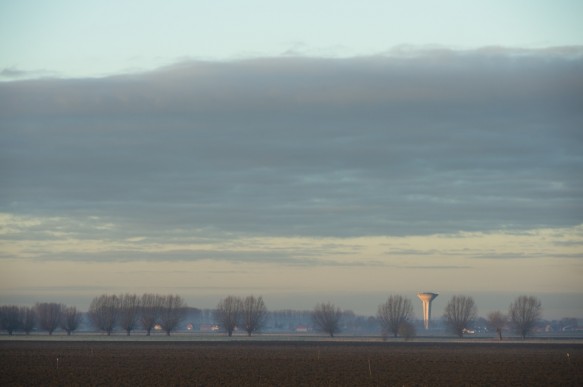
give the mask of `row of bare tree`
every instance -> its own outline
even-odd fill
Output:
[[[223,327],[230,337],[236,329],[242,329],[250,336],[254,333],[258,332],[263,328],[268,316],[268,311],[261,296],[257,297],[252,295],[245,298],[233,296],[229,296],[223,299],[219,302],[215,311],[215,321]],[[343,311],[329,302],[317,304],[313,311],[309,312],[312,320],[317,330],[327,333],[332,337],[340,330],[342,317],[346,315],[355,315],[350,311]],[[280,311],[279,315],[285,311]]]
[[[516,333],[517,333],[524,339],[533,329],[540,318],[542,313],[542,306],[541,302],[538,298],[531,296],[519,296],[515,301],[510,304],[507,315],[500,311],[491,312],[488,316],[489,324],[495,329],[499,336],[499,339],[502,340],[502,330],[510,323]]]
[[[69,307],[60,303],[38,303],[33,307],[29,307],[10,305],[0,306],[0,326],[11,335],[17,330],[21,330],[28,334],[36,327],[46,331],[51,335],[59,327],[67,332],[68,336],[77,329],[80,323],[81,315],[75,307]]]
[[[233,296],[229,296],[221,300],[218,304],[215,313],[215,319],[226,331],[229,337],[233,334],[234,330],[239,327],[245,331],[250,336],[263,328],[267,318],[268,312],[264,302],[261,296],[257,297],[251,295],[244,298]]]
[[[488,315],[488,323],[498,334],[501,341],[502,331],[506,326],[510,325],[512,329],[524,339],[531,332],[541,315],[541,302],[536,297],[528,296],[521,296],[509,305],[508,316],[499,311],[493,312]],[[381,334],[384,339],[390,334],[396,337],[400,336],[409,338],[415,335],[415,329],[412,321],[414,317],[413,308],[411,300],[400,295],[390,295],[386,302],[378,306],[377,317],[381,327]],[[461,295],[456,295],[451,298],[446,306],[443,317],[446,324],[450,330],[461,338],[477,317],[477,308],[472,297]],[[341,309],[330,303],[322,303],[315,306],[312,316],[313,322],[318,329],[332,336],[340,331],[340,322],[342,315]]]
[[[141,296],[134,294],[110,295],[106,294],[93,298],[87,315],[96,328],[110,335],[117,326],[129,334],[139,327],[143,328],[149,336],[154,327],[159,326],[168,335],[177,328],[187,311],[187,303],[179,295],[163,295],[146,293]],[[76,308],[57,303],[37,303],[34,307],[0,306],[0,326],[10,334],[19,329],[28,334],[37,326],[51,334],[60,327],[70,335],[79,326],[81,315]],[[214,319],[231,337],[235,329],[241,329],[250,336],[263,328],[267,320],[268,312],[262,297],[250,296],[243,298],[230,295],[219,302],[214,313]],[[521,296],[509,305],[508,314],[497,311],[490,313],[487,320],[490,326],[495,329],[501,340],[503,328],[510,327],[524,339],[531,332],[541,315],[541,302],[534,296]],[[384,339],[389,335],[409,338],[415,335],[413,306],[411,300],[400,295],[391,295],[384,303],[378,306],[377,319],[381,328],[381,334]],[[461,295],[454,295],[447,303],[443,317],[445,322],[452,332],[462,338],[477,316],[477,308],[472,297]],[[327,333],[332,337],[340,331],[342,317],[348,313],[331,303],[318,303],[311,313],[312,321],[317,330]]]
[[[537,322],[541,317],[542,309],[541,301],[535,297],[523,295],[516,298],[509,306],[507,315],[500,311],[495,311],[490,313],[487,318],[489,326],[497,331],[500,340],[502,340],[502,332],[504,328],[510,325],[514,332],[518,334],[524,339],[531,333]],[[477,308],[472,297],[458,295],[452,297],[446,307],[444,314],[445,321],[452,331],[461,338],[467,330],[468,326],[477,318]]]
[[[414,335],[414,326],[411,321],[413,317],[413,309],[411,301],[407,298],[397,295],[391,295],[384,304],[379,305],[378,310],[377,317],[381,327],[381,335],[385,340],[389,333],[396,337],[400,335],[408,338]],[[315,327],[320,331],[326,333],[331,337],[340,332],[342,318],[344,314],[340,308],[329,302],[316,304],[312,312],[312,320]]]
[[[129,334],[141,325],[148,336],[157,324],[169,335],[175,330],[183,318],[187,310],[187,305],[180,295],[163,295],[146,293],[140,296],[135,294],[112,295],[106,294],[94,298],[90,305],[88,314],[91,321],[95,327],[110,335],[117,325]]]

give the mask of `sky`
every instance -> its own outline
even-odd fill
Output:
[[[330,300],[342,308],[369,315],[391,294],[402,294],[414,300],[416,291],[437,291],[433,314],[439,316],[452,294],[474,296],[480,315],[507,308],[522,293],[541,298],[544,318],[583,317],[583,153],[583,29],[576,19],[583,11],[580,1],[385,1],[303,2],[5,1],[0,8],[0,303],[32,304],[36,301],[59,301],[85,308],[91,299],[103,293],[180,293],[192,307],[213,307],[225,295],[263,295],[269,309],[311,309],[317,302]]]

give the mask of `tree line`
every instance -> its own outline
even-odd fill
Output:
[[[186,312],[187,304],[179,295],[144,294],[140,296],[133,294],[112,295],[104,294],[92,299],[87,315],[93,326],[109,335],[119,326],[129,335],[134,330],[140,326],[150,335],[151,330],[158,324],[169,335],[180,323]],[[10,305],[0,307],[0,327],[11,335],[17,330],[21,330],[27,335],[36,328],[46,331],[51,335],[56,329],[61,328],[69,335],[79,328],[82,315],[75,307],[69,307],[61,303],[38,303],[33,307],[22,307]]]
[[[109,295],[105,294],[96,297],[92,300],[87,313],[90,322],[97,329],[109,335],[118,327],[130,335],[134,330],[142,328],[148,336],[155,327],[162,330],[168,335],[178,327],[188,311],[188,305],[180,295],[140,294]],[[0,307],[0,328],[12,335],[14,331],[21,330],[28,334],[36,327],[48,332],[50,336],[56,329],[61,328],[69,335],[79,327],[82,314],[74,307],[70,307],[60,303],[38,303],[31,307],[26,307],[11,305]],[[248,336],[263,330],[269,313],[263,298],[251,295],[244,298],[230,295],[220,300],[213,312],[213,320],[220,325],[230,337],[236,329],[246,332]],[[535,297],[524,295],[516,298],[508,307],[508,313],[497,311],[490,313],[487,318],[488,325],[497,332],[498,337],[502,341],[502,330],[508,327],[523,338],[531,333],[540,317],[542,309],[540,300]],[[410,299],[399,295],[390,295],[386,301],[378,306],[376,318],[380,326],[381,335],[384,340],[390,335],[407,339],[415,336],[413,304]],[[472,297],[461,295],[454,295],[446,305],[443,316],[443,321],[451,332],[462,338],[477,318],[477,307]],[[332,337],[341,331],[341,320],[352,312],[346,311],[329,302],[317,304],[309,314],[315,329]]]
[[[510,304],[507,315],[500,311],[491,312],[488,316],[488,325],[496,331],[502,341],[502,331],[505,327],[509,326],[524,339],[531,333],[541,316],[542,310],[541,301],[535,297],[523,295],[519,297]],[[401,295],[390,295],[386,301],[378,306],[377,319],[380,325],[381,335],[385,340],[389,334],[396,338],[400,336],[407,339],[412,337],[416,334],[413,322],[414,317],[413,306],[411,300]],[[472,297],[461,295],[454,295],[447,304],[443,315],[444,322],[451,332],[462,338],[477,317],[477,307]],[[329,302],[317,304],[312,313],[312,319],[315,325],[319,330],[328,334],[332,337],[340,331],[340,322],[343,314],[341,309]]]
[[[263,328],[267,317],[267,309],[261,296],[257,297],[252,295],[244,298],[233,296],[229,296],[219,302],[216,309],[215,316],[215,320],[224,327],[229,337],[233,334],[234,330],[239,327],[245,331],[250,336]]]
[[[509,326],[524,339],[527,335],[531,333],[536,323],[540,319],[542,310],[541,303],[536,297],[523,295],[519,297],[509,305],[507,315],[500,311],[491,312],[488,316],[487,320],[490,327],[496,330],[500,340],[502,340],[502,331],[505,327]],[[413,308],[410,300],[398,295],[389,297],[385,303],[379,306],[377,315],[384,333],[391,332],[394,336],[411,334],[410,332],[412,325],[410,321],[413,315]],[[444,322],[451,332],[462,338],[477,317],[477,307],[472,297],[463,295],[454,295],[446,305],[443,316]]]
[[[135,294],[110,295],[105,294],[92,299],[88,313],[89,319],[96,328],[110,335],[117,325],[129,335],[140,326],[144,329],[149,337],[153,328],[158,326],[169,336],[172,331],[176,329],[182,320],[187,310],[187,304],[180,295],[165,295],[146,293],[140,296]]]
[[[502,341],[502,331],[505,327],[509,326],[524,339],[531,333],[541,316],[542,308],[540,300],[535,297],[523,295],[519,297],[509,305],[508,314],[499,311],[491,312],[488,316],[488,325],[496,331]],[[377,317],[381,330],[381,336],[385,339],[390,335],[397,337],[411,338],[416,334],[413,322],[414,314],[411,300],[400,295],[390,295],[385,303],[378,305]],[[477,307],[472,297],[463,295],[454,295],[449,301],[445,308],[443,318],[446,325],[451,332],[462,338],[469,329],[477,317]],[[332,337],[340,331],[340,322],[342,315],[342,310],[330,302],[317,304],[313,311],[312,318],[315,325],[319,330],[328,334]]]
[[[37,303],[32,307],[10,305],[0,306],[0,327],[11,335],[17,330],[21,330],[28,334],[38,327],[51,335],[56,329],[61,328],[69,335],[78,328],[81,320],[81,313],[73,306],[69,307],[61,303]]]

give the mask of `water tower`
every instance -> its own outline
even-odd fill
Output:
[[[429,323],[431,316],[431,302],[439,295],[435,293],[425,292],[420,292],[422,293],[417,293],[417,297],[422,301],[423,305],[423,312],[424,326],[426,330],[429,329]]]

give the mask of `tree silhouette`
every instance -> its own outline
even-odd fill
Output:
[[[48,331],[51,336],[55,329],[57,329],[61,323],[62,316],[62,312],[65,308],[65,304],[55,303],[37,303],[35,306],[37,317],[38,315],[38,322],[41,329]]]
[[[140,312],[140,297],[135,294],[124,294],[119,296],[119,324],[121,328],[125,330],[128,337],[131,333],[131,331],[135,329],[138,323],[139,316]]]
[[[180,296],[176,295],[167,295],[163,297],[162,306],[159,321],[161,328],[166,332],[167,336],[170,336],[171,331],[175,330],[183,318],[186,312],[187,305],[185,301]]]
[[[384,304],[379,305],[378,310],[377,317],[380,323],[383,337],[386,337],[387,333],[392,333],[394,337],[397,337],[402,326],[408,322],[413,316],[413,308],[410,300],[400,295],[391,295]]]
[[[257,298],[252,295],[242,300],[241,323],[242,328],[247,332],[248,336],[250,336],[261,329],[265,323],[267,316],[267,309],[261,296],[257,297]]]
[[[0,327],[8,332],[9,335],[13,335],[14,331],[20,328],[21,324],[20,313],[19,307],[15,305],[6,305],[0,307]]]
[[[118,321],[119,311],[119,297],[115,295],[110,295],[104,294],[93,299],[90,305],[89,312],[89,316],[95,327],[107,333],[108,336],[110,336]]]
[[[242,309],[242,303],[239,297],[233,296],[229,296],[219,302],[216,309],[215,314],[215,320],[221,325],[222,325],[227,332],[228,336],[231,337],[236,327],[239,322],[240,316]]]
[[[334,337],[334,334],[340,332],[340,322],[342,314],[341,309],[336,307],[333,303],[328,302],[326,303],[321,303],[316,305],[312,313],[312,319],[317,329],[330,335],[330,337]]]
[[[477,316],[477,308],[472,297],[460,295],[456,295],[450,300],[445,309],[444,316],[446,323],[453,332],[461,338],[463,337],[464,331],[468,326]]]
[[[502,332],[503,328],[507,325],[508,321],[508,317],[501,312],[500,311],[496,311],[489,314],[488,315],[488,323],[491,328],[495,329],[499,337],[499,340],[502,340]]]
[[[69,335],[77,329],[80,323],[81,319],[81,314],[78,312],[76,307],[67,307],[63,309],[62,315],[61,328],[67,332],[67,335]]]
[[[541,314],[542,309],[541,306],[541,301],[535,297],[523,295],[518,297],[509,307],[509,314],[511,322],[515,332],[519,334],[524,339],[533,329]]]

